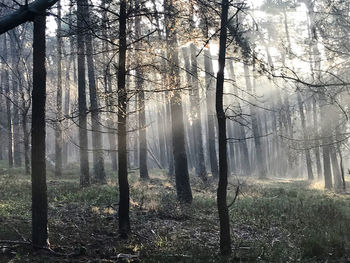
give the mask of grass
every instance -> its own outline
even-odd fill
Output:
[[[139,181],[137,170],[130,174],[130,185],[132,233],[128,241],[119,239],[117,218],[118,196],[116,175],[109,171],[108,185],[88,187],[82,190],[79,186],[78,169],[71,167],[58,179],[48,174],[49,220],[49,232],[51,245],[56,252],[67,253],[80,251],[79,256],[74,258],[55,257],[48,255],[34,255],[29,247],[18,246],[2,249],[0,253],[0,262],[106,262],[115,262],[119,253],[138,255],[141,262],[297,262],[345,262],[350,260],[350,196],[346,193],[338,194],[317,189],[317,183],[310,184],[301,180],[266,180],[240,179],[241,194],[230,209],[232,245],[233,253],[229,259],[219,258],[219,231],[216,204],[216,188],[215,183],[206,187],[198,178],[191,178],[194,200],[191,206],[182,205],[177,202],[174,181],[166,176],[164,171],[158,170],[151,171],[151,181]],[[23,175],[22,169],[10,170],[0,163],[0,239],[13,240],[30,239],[31,224],[30,219],[31,194],[30,177]],[[233,199],[237,180],[232,179],[229,188],[229,201]]]

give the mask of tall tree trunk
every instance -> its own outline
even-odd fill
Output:
[[[127,117],[126,113],[127,107],[127,93],[125,80],[126,78],[126,57],[127,45],[126,38],[127,40],[126,24],[127,20],[126,5],[126,0],[121,0],[120,4],[119,21],[119,55],[118,78],[118,165],[119,201],[119,208],[118,212],[119,224],[119,233],[122,238],[127,238],[130,231],[129,206],[130,205],[129,198],[129,192],[127,154],[127,144],[126,123]]]
[[[146,129],[145,96],[143,88],[144,82],[143,78],[144,78],[143,74],[141,53],[137,54],[136,52],[136,59],[137,63],[136,67],[136,89],[138,93],[139,111],[139,152],[140,174],[141,179],[148,179],[149,177],[148,173],[147,158],[147,131]],[[135,45],[136,50],[141,50],[140,39],[142,37],[141,32],[141,17],[136,15],[135,20],[135,27],[136,39],[137,43]],[[135,0],[135,8],[136,12],[140,12],[141,8],[139,0]]]
[[[222,0],[221,9],[222,7],[221,14],[220,41],[219,48],[219,67],[217,75],[216,92],[216,110],[218,122],[219,148],[219,180],[217,192],[217,201],[220,224],[220,253],[225,256],[231,254],[231,244],[230,229],[229,214],[227,204],[227,186],[228,182],[227,175],[227,151],[226,128],[226,119],[223,102],[224,74],[226,50],[227,34],[227,25],[229,4],[229,0]]]
[[[107,113],[107,119],[108,135],[110,155],[112,167],[113,172],[118,170],[117,163],[116,135],[113,114],[111,113],[112,107],[112,97],[111,99],[112,93],[112,84],[110,68],[109,53],[109,46],[107,41],[102,41],[103,49],[103,59],[105,72],[104,73],[105,100],[106,107]],[[103,21],[102,19],[103,27],[103,31],[102,29],[103,36],[106,40],[108,39],[107,32],[107,26],[108,18],[107,16],[108,12],[106,11],[103,14]],[[107,10],[106,0],[102,0],[102,5],[104,9]]]
[[[19,101],[18,97],[19,97],[18,91],[19,83],[19,78],[22,76],[18,69],[18,55],[16,47],[16,40],[15,42],[16,34],[16,29],[13,29],[10,34],[11,44],[11,51],[12,77],[12,86],[13,108],[13,152],[14,164],[16,167],[20,167],[22,163],[21,152],[21,137],[20,130],[19,109]]]
[[[30,133],[28,129],[28,110],[26,109],[25,108],[26,106],[23,98],[23,102],[22,106],[24,110],[26,111],[22,113],[22,124],[23,134],[24,152],[24,156],[25,170],[25,174],[28,175],[30,174],[30,145],[29,147],[30,141]]]
[[[172,93],[170,99],[170,106],[172,134],[172,140],[174,161],[176,188],[178,200],[185,203],[192,203],[192,192],[190,186],[187,159],[187,155],[185,149],[185,142],[184,127],[183,114],[182,99],[180,91],[178,89],[180,85],[178,48],[177,39],[177,33],[174,14],[177,10],[173,5],[173,0],[164,0],[164,9],[169,11],[165,18],[165,22],[168,48],[167,51],[167,56],[169,63],[168,83],[170,84],[170,89],[172,89]]]
[[[328,130],[329,128],[326,121],[322,123],[321,131],[322,135],[322,144],[323,158],[323,162],[324,168],[323,166],[325,184],[325,188],[327,189],[331,189],[332,187],[332,176],[330,158],[330,134]],[[327,104],[326,98],[324,94],[322,93],[320,97],[323,101],[324,102],[321,108],[321,120],[327,120],[326,119],[327,113],[329,109],[329,107]],[[323,92],[325,91],[320,91]]]
[[[70,112],[70,97],[71,73],[70,75],[72,68],[73,70],[73,74],[74,74],[73,78],[74,84],[76,79],[75,72],[76,74],[75,69],[74,54],[73,55],[74,47],[74,40],[71,36],[69,37],[70,43],[70,53],[67,67],[66,72],[66,78],[64,96],[64,114],[65,116],[69,116]],[[68,139],[64,137],[63,136],[62,147],[62,166],[66,166],[68,162]],[[64,122],[65,129],[68,129],[69,121],[67,118]]]
[[[55,176],[62,176],[62,139],[63,141],[61,121],[62,117],[62,52],[63,40],[61,34],[62,34],[61,29],[61,4],[60,0],[59,0],[57,4],[57,78],[56,109],[57,111],[56,116],[57,122],[56,120],[55,133]]]
[[[8,163],[10,168],[14,167],[13,166],[13,150],[12,129],[12,121],[11,106],[9,82],[9,75],[8,70],[6,67],[3,71],[3,82],[5,94],[6,106],[7,127],[7,133],[8,153]],[[6,34],[4,34],[3,51],[3,60],[7,63],[8,61],[7,56],[8,52],[7,45],[7,41]]]
[[[4,92],[3,87],[3,78],[1,75],[0,86],[0,160],[5,160],[6,157],[5,156],[6,146],[5,148],[6,142],[6,138],[5,140],[6,134],[7,132],[5,128],[6,124],[4,120],[6,119],[5,111],[3,105],[4,105],[5,97],[3,96]]]
[[[195,45],[192,42],[190,46],[191,56],[191,69],[192,85],[191,90],[195,101],[194,108],[194,112],[195,114],[193,120],[194,124],[194,128],[196,148],[197,149],[196,153],[197,157],[196,159],[198,164],[196,165],[197,173],[201,179],[205,182],[207,181],[207,173],[205,165],[203,145],[202,128],[201,119],[202,113],[201,115],[200,98],[198,82],[198,75],[197,54],[197,50]]]
[[[48,216],[47,212],[48,208],[47,194],[46,175],[45,141],[46,133],[45,113],[46,95],[46,74],[45,63],[46,45],[45,40],[46,17],[42,15],[37,15],[34,20],[33,45],[33,79],[32,102],[32,156],[36,158],[32,158],[32,173],[31,177],[32,181],[32,241],[34,247],[46,247],[49,245],[48,240],[48,233],[47,226]]]
[[[95,72],[95,65],[93,57],[93,42],[91,32],[87,32],[85,36],[86,54],[88,70],[89,92],[90,104],[92,131],[93,160],[94,181],[102,184],[106,183],[106,175],[104,167],[104,161],[102,145],[102,141],[98,103],[98,98],[96,81]],[[85,4],[84,11],[85,27],[91,27],[90,19],[89,2],[85,0],[83,2],[84,6]]]
[[[253,105],[249,103],[249,107],[251,116],[252,127],[255,146],[256,160],[258,173],[260,178],[266,178],[266,167],[263,155],[261,140],[258,127],[257,113]],[[251,94],[252,92],[252,87],[249,75],[249,71],[248,66],[245,62],[244,67],[244,72],[246,83],[247,88],[247,92]]]
[[[87,119],[87,109],[86,96],[85,63],[85,38],[84,34],[83,29],[85,25],[84,11],[85,5],[85,0],[77,0],[77,31],[78,61],[78,97],[79,119],[79,139],[80,161],[80,185],[83,187],[88,186],[90,183],[89,169],[88,150]]]
[[[163,94],[161,94],[160,97],[160,104],[157,109],[157,115],[158,133],[159,153],[160,158],[160,162],[163,168],[166,167],[166,160],[167,154],[166,150],[165,131],[166,128],[164,124],[164,98]]]
[[[204,52],[205,79],[206,91],[207,113],[208,123],[207,121],[208,132],[209,156],[212,176],[215,178],[218,178],[218,164],[216,148],[215,141],[215,115],[214,117],[215,112],[214,89],[215,82],[214,73],[211,55],[209,49],[205,49]]]
[[[198,150],[197,147],[198,146],[195,142],[196,138],[194,123],[195,114],[195,104],[197,103],[193,94],[193,83],[192,83],[190,57],[187,47],[183,47],[182,50],[184,61],[186,73],[186,80],[189,87],[189,103],[185,104],[184,108],[185,120],[189,119],[190,121],[185,121],[185,135],[186,139],[185,140],[187,145],[186,150],[188,158],[188,164],[190,169],[195,168],[196,175],[200,175],[198,173],[199,168],[198,167],[198,155],[196,154]]]
[[[322,168],[320,155],[319,138],[318,127],[319,127],[317,115],[317,103],[315,98],[313,98],[312,103],[313,124],[314,130],[314,135],[316,139],[316,145],[314,149],[314,154],[315,154],[318,179],[321,179],[322,177]]]
[[[312,168],[312,164],[309,146],[308,147],[307,141],[309,137],[308,134],[306,126],[306,122],[304,112],[303,106],[301,98],[300,91],[297,91],[297,95],[298,105],[300,113],[301,122],[303,134],[304,142],[305,153],[307,170],[308,174],[308,180],[313,180],[314,178]]]
[[[166,127],[166,142],[168,161],[168,175],[172,177],[173,176],[175,175],[174,158],[173,151],[172,132],[173,132],[170,125]],[[169,91],[168,93],[167,91],[166,96],[165,115],[167,120],[171,123],[172,123],[171,119],[170,104]]]
[[[339,191],[340,190],[342,189],[342,180],[341,173],[339,165],[337,158],[336,150],[335,145],[331,145],[330,148],[330,154],[332,166],[333,177],[334,181],[334,185],[335,189]]]

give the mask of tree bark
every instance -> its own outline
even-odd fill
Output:
[[[57,6],[57,80],[56,103],[56,109],[57,111],[56,116],[57,122],[56,120],[55,133],[55,175],[59,177],[62,176],[62,140],[63,142],[61,122],[62,116],[62,52],[63,40],[61,34],[62,34],[61,29],[61,4],[59,0]]]
[[[263,155],[261,140],[259,131],[258,126],[257,113],[252,104],[249,104],[249,106],[251,117],[252,127],[255,146],[256,157],[257,167],[258,173],[260,178],[266,178],[266,167]],[[249,73],[248,65],[245,62],[244,67],[244,73],[246,81],[247,91],[248,93],[252,93],[252,88]]]
[[[201,119],[202,113],[201,115],[200,98],[198,82],[198,75],[197,54],[197,50],[195,45],[192,42],[190,46],[191,60],[191,71],[192,85],[191,89],[193,97],[195,102],[193,110],[194,110],[193,123],[194,121],[194,129],[196,148],[195,146],[196,152],[196,157],[197,163],[196,167],[198,176],[205,182],[207,181],[207,173],[205,165],[203,145],[202,128]]]
[[[209,156],[212,176],[215,178],[218,178],[218,164],[215,137],[215,119],[214,115],[215,113],[214,88],[214,83],[215,83],[213,67],[211,55],[209,49],[205,49],[204,52],[205,79],[206,91],[207,113],[208,123],[207,121],[208,132]]]
[[[21,75],[18,68],[18,54],[16,49],[15,34],[16,34],[15,29],[10,32],[11,46],[11,52],[12,72],[13,70],[12,79],[12,86],[13,108],[13,153],[14,165],[19,168],[22,164],[21,151],[21,136],[20,131],[19,106],[19,96],[18,91],[19,83],[19,79]]]
[[[178,200],[185,203],[191,203],[193,198],[189,180],[188,166],[187,161],[187,155],[185,149],[185,142],[184,127],[183,114],[182,99],[180,91],[178,89],[180,85],[178,48],[177,41],[177,34],[174,14],[176,9],[173,5],[173,0],[164,0],[164,9],[169,11],[165,18],[165,22],[168,48],[167,51],[167,56],[169,63],[168,83],[170,84],[170,88],[172,92],[170,99],[170,107],[172,134],[172,140],[174,161],[176,188]]]
[[[85,35],[85,43],[88,72],[89,91],[90,105],[92,129],[92,132],[93,160],[94,182],[104,184],[106,183],[106,175],[104,167],[104,162],[102,146],[102,139],[101,132],[99,111],[98,106],[98,98],[96,81],[95,72],[95,65],[93,57],[93,41],[91,36],[92,32],[89,30]],[[89,28],[91,27],[90,18],[89,4],[87,0],[83,0],[84,8],[84,15],[85,27]]]
[[[13,166],[13,145],[12,122],[11,103],[10,96],[10,92],[9,73],[7,68],[6,67],[3,71],[3,82],[5,94],[6,106],[7,129],[7,142],[8,164],[11,169]],[[3,59],[7,64],[7,56],[8,52],[7,43],[7,38],[5,33],[4,37],[3,48]]]
[[[29,4],[21,6],[19,9],[11,13],[0,18],[0,34],[2,34],[28,21],[33,21],[36,15],[45,12],[45,10],[49,8],[55,4],[58,0],[37,0]]]
[[[148,173],[147,158],[147,140],[146,117],[146,113],[145,96],[143,88],[144,82],[144,76],[142,66],[142,59],[141,57],[142,53],[138,53],[140,54],[136,54],[136,64],[137,62],[136,69],[136,89],[138,93],[139,118],[139,153],[140,175],[140,179],[148,179],[149,177]],[[141,17],[136,15],[135,20],[135,27],[136,39],[137,43],[135,45],[136,50],[141,50],[140,39],[142,37],[141,32]],[[135,8],[136,12],[140,12],[140,8],[141,8],[139,0],[135,0]]]
[[[127,97],[126,82],[125,84],[126,74],[126,52],[127,48],[126,37],[126,24],[127,20],[126,5],[126,0],[121,0],[120,4],[119,23],[119,55],[118,78],[118,164],[119,162],[118,171],[119,195],[119,207],[118,211],[119,223],[119,233],[122,238],[127,238],[130,231],[129,206],[130,205],[129,198],[129,192],[127,156],[127,144],[126,123]]]
[[[304,143],[305,153],[307,170],[308,174],[308,180],[313,180],[314,178],[312,168],[312,164],[309,146],[308,147],[307,141],[309,137],[308,134],[306,126],[306,122],[304,112],[303,106],[301,98],[300,91],[297,91],[297,95],[298,105],[300,113],[301,123],[303,133]]]
[[[217,192],[217,201],[220,224],[220,251],[222,255],[226,256],[231,254],[231,244],[230,229],[229,214],[227,204],[227,186],[228,182],[227,175],[227,151],[226,128],[226,119],[223,102],[224,73],[226,52],[227,32],[227,25],[229,4],[229,0],[222,0],[221,9],[222,7],[221,14],[220,39],[219,48],[219,67],[217,75],[216,92],[216,110],[218,122],[219,146],[219,180]]]
[[[32,102],[32,157],[32,171],[32,241],[34,247],[48,247],[47,213],[48,205],[47,196],[46,173],[45,143],[46,131],[45,115],[46,93],[46,76],[45,61],[46,45],[45,40],[46,17],[43,15],[37,15],[34,20],[33,45],[33,79]]]
[[[86,91],[85,68],[85,38],[83,30],[85,18],[83,17],[84,11],[85,0],[77,0],[77,31],[78,61],[78,97],[79,119],[79,139],[80,161],[80,185],[83,187],[90,185],[89,167],[88,152],[88,146],[87,123],[87,114]]]

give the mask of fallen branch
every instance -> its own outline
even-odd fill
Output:
[[[235,196],[233,200],[227,207],[228,208],[230,208],[235,202],[237,198],[239,193],[239,188],[240,190],[239,186],[239,184],[236,189]]]
[[[69,253],[62,253],[56,252],[50,248],[48,247],[46,247],[34,246],[33,245],[33,243],[28,241],[8,240],[0,240],[0,244],[5,244],[24,245],[28,245],[33,246],[33,247],[36,250],[40,251],[41,250],[45,250],[43,251],[48,252],[48,254],[59,257],[69,257],[78,256],[82,254],[81,251]]]

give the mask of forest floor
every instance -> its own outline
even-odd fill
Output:
[[[62,178],[56,178],[49,172],[48,179],[49,213],[49,234],[51,246],[56,254],[43,251],[34,255],[27,243],[31,236],[31,192],[30,177],[24,175],[21,169],[6,169],[4,165],[0,165],[0,262],[123,262],[155,262],[346,262],[350,262],[350,195],[346,193],[337,193],[321,190],[323,184],[317,182],[309,183],[304,180],[269,179],[264,181],[242,178],[231,178],[229,188],[229,203],[234,198],[239,180],[240,192],[236,201],[230,209],[233,254],[229,259],[219,258],[219,228],[216,204],[216,184],[204,185],[198,178],[191,178],[194,200],[192,206],[185,206],[177,203],[174,180],[164,175],[165,171],[155,170],[150,172],[152,178],[148,181],[139,181],[137,170],[130,174],[131,215],[132,233],[127,241],[118,238],[118,223],[116,218],[118,198],[116,175],[109,172],[109,185],[92,186],[84,189],[79,188],[78,168],[74,167],[66,170]],[[13,240],[23,244],[11,243],[1,243],[1,240]]]

